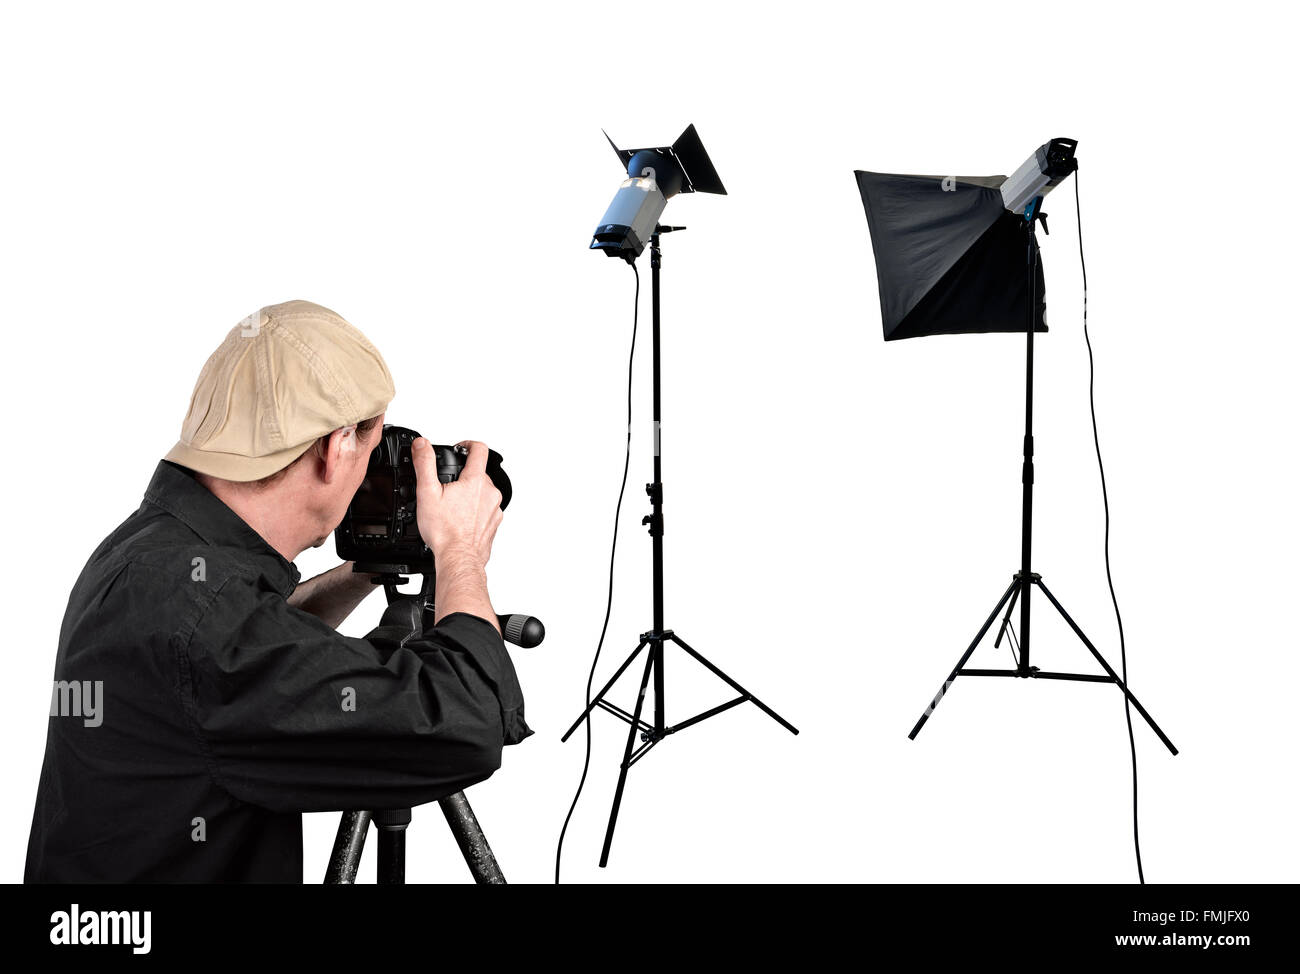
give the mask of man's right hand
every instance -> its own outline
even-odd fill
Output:
[[[489,449],[481,442],[465,441],[458,445],[468,447],[468,456],[457,480],[445,485],[438,481],[436,459],[429,441],[421,436],[412,445],[412,459],[416,475],[417,524],[421,537],[433,552],[436,576],[435,595],[435,621],[455,612],[466,612],[483,618],[496,626],[496,617],[487,594],[486,569],[495,535],[503,517],[500,505],[502,495],[485,472]]]

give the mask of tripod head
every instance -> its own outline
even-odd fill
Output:
[[[395,625],[407,630],[410,634],[407,639],[417,637],[434,624],[434,596],[435,576],[432,572],[423,574],[419,592],[407,593],[399,591],[398,586],[407,583],[408,577],[392,572],[383,572],[372,577],[372,584],[382,585],[388,602],[380,624],[384,626]],[[545,627],[539,619],[523,614],[497,615],[497,621],[505,640],[522,648],[533,648],[541,644],[545,636]]]

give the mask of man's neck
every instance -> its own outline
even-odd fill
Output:
[[[284,516],[284,510],[294,510],[293,505],[277,495],[278,491],[273,490],[258,491],[199,473],[197,480],[229,508],[287,561],[292,562],[309,544],[302,541],[302,532],[296,518]]]

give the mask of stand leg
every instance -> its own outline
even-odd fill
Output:
[[[1003,638],[1007,633],[1011,617],[1020,595],[1020,589],[1018,586],[1014,591],[1006,609],[1006,612],[994,643],[994,649],[999,648]]]
[[[1021,580],[1018,575],[1008,587],[962,656],[937,694],[918,720],[908,736],[913,741],[957,677],[959,672],[975,650],[995,620],[999,612],[1021,585]]]
[[[474,879],[477,884],[505,884],[506,880],[473,812],[462,791],[439,801],[439,805]]]
[[[761,710],[793,734],[798,735],[798,729],[746,690],[739,684],[673,633],[667,636],[676,644],[720,679],[749,701],[754,703]]]
[[[1126,697],[1172,754],[1177,755],[1177,749],[1139,702],[1126,685],[1050,591],[1040,579],[1036,579],[1036,583],[1046,597],[1104,669],[1111,681],[1118,685]]]
[[[371,819],[371,813],[367,811],[352,811],[342,813],[324,881],[325,885],[344,884],[354,884]]]
[[[624,757],[622,762],[599,864],[602,868],[607,865],[610,849],[637,734],[641,729],[640,722],[655,656],[654,652],[647,654],[647,659],[627,740]]]
[[[561,742],[567,742],[568,738],[572,735],[585,719],[604,697],[649,641],[643,638],[635,649],[617,670],[607,683],[592,699],[587,707],[561,738]]]

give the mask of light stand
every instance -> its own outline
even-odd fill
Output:
[[[646,485],[652,511],[641,522],[647,525],[652,541],[653,628],[642,634],[636,647],[560,740],[566,741],[597,706],[630,724],[599,865],[606,867],[629,769],[665,737],[749,701],[795,735],[798,730],[684,641],[673,630],[665,628],[663,539],[664,531],[662,468],[660,452],[661,384],[660,327],[660,284],[661,262],[660,235],[686,228],[656,224],[650,238],[652,281],[653,408],[653,482]],[[735,698],[674,725],[665,723],[665,646],[671,642],[740,694]],[[630,714],[604,698],[641,652],[648,650],[634,710]],[[654,696],[653,723],[644,720],[642,716],[652,677]],[[643,743],[636,747],[638,732]]]
[[[1034,289],[1038,252],[1035,225],[1040,219],[1047,231],[1045,215],[1041,211],[1042,196],[1038,196],[1027,209],[1023,225],[1027,240],[1027,267],[1030,297],[1028,325],[1026,329],[1026,387],[1022,479],[1022,536],[1020,569],[932,701],[922,714],[909,734],[909,740],[915,738],[957,677],[1015,677],[1115,684],[1173,755],[1177,749],[1043,582],[1041,576],[1031,570],[1033,481],[1033,393],[1035,310]],[[1105,671],[1105,675],[1041,671],[1030,663],[1031,592],[1036,585]],[[986,669],[966,668],[966,664],[1004,606],[1007,610],[995,642],[996,647],[1008,630],[1017,599],[1020,607],[1019,650],[1016,669]]]

